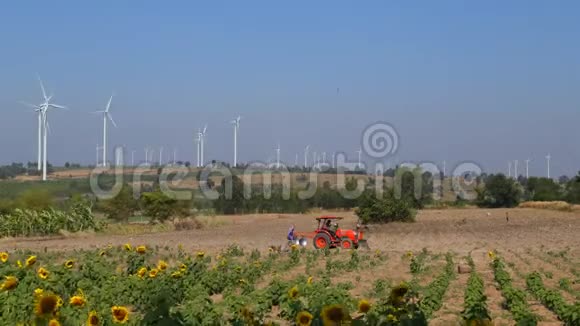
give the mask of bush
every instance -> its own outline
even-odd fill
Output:
[[[387,191],[382,198],[378,198],[368,191],[362,196],[359,202],[359,206],[355,211],[356,215],[361,219],[363,223],[385,223],[398,221],[403,222],[414,222],[415,212],[407,201],[395,197],[392,191]]]
[[[518,205],[520,201],[522,193],[520,185],[515,180],[506,177],[502,174],[488,176],[483,187],[480,186],[477,190],[477,205],[481,207],[487,207],[491,208],[506,207],[510,208]]]
[[[203,224],[195,218],[191,218],[193,219],[184,219],[174,222],[174,227],[176,231],[186,230],[190,230],[199,229],[203,228]]]
[[[128,221],[129,217],[133,216],[135,211],[138,209],[138,201],[133,198],[133,191],[131,187],[127,185],[123,185],[122,189],[117,196],[110,200],[105,201],[103,204],[103,210],[107,217],[108,218],[120,221]]]

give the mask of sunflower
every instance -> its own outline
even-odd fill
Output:
[[[66,262],[65,260],[64,266],[69,269],[71,269],[74,265],[74,261],[72,260],[67,260]]]
[[[143,278],[147,272],[147,268],[146,267],[142,267],[137,271],[137,275],[141,278]]]
[[[52,293],[44,293],[38,296],[37,296],[35,308],[35,314],[39,316],[46,316],[54,313],[59,309],[59,304],[62,300],[60,297]]]
[[[146,246],[142,245],[141,245],[137,247],[136,250],[137,253],[142,254],[146,253],[147,249]]]
[[[42,267],[40,267],[37,271],[38,276],[42,279],[45,280],[48,278],[49,274],[48,270]]]
[[[375,257],[379,257],[381,255],[381,251],[377,249],[375,252]]]
[[[106,255],[106,251],[100,251],[99,253],[99,257],[100,255],[101,257]]]
[[[127,251],[132,251],[132,247],[130,243],[126,243],[125,245],[124,243],[124,249]]]
[[[60,322],[56,319],[51,319],[48,324],[48,326],[61,326]]]
[[[489,251],[488,253],[488,257],[492,260],[494,260],[496,256],[494,252],[495,251]]]
[[[298,287],[297,286],[293,286],[288,292],[288,294],[289,298],[294,299],[296,299],[298,297],[299,293]]]
[[[74,306],[81,307],[85,305],[86,301],[84,294],[81,289],[77,291],[79,292],[75,295],[71,297],[69,302],[71,306]]]
[[[180,271],[176,271],[172,273],[171,276],[171,277],[175,278],[179,278],[182,277],[182,272]]]
[[[307,283],[308,284],[312,284],[313,282],[313,278],[311,275],[309,278],[308,276]]]
[[[203,258],[205,256],[205,252],[201,251],[198,251],[197,253],[197,257],[199,258]]]
[[[407,251],[406,255],[408,258],[412,258],[414,255],[412,251]]]
[[[0,290],[11,290],[17,287],[19,281],[16,277],[12,276],[5,276],[5,280],[1,283],[0,288]]]
[[[129,311],[126,307],[122,306],[113,306],[111,309],[113,320],[116,323],[124,323],[128,321],[129,315]]]
[[[294,251],[298,249],[298,245],[296,244],[295,244],[291,245],[292,252],[293,251]]]
[[[358,302],[358,311],[361,313],[365,314],[371,309],[371,305],[367,300],[363,299]]]
[[[302,312],[299,312],[296,318],[296,325],[301,326],[310,326],[312,321],[313,317],[309,312],[305,311],[300,311]]]
[[[36,297],[41,296],[44,292],[44,290],[40,288],[36,288],[34,291],[34,296]]]
[[[390,299],[391,303],[395,303],[394,304],[402,302],[409,289],[409,287],[405,282],[401,282],[398,286],[396,286],[391,290]]]
[[[94,311],[89,312],[89,313],[86,324],[88,326],[97,326],[101,323],[100,322],[97,312],[93,310]]]
[[[37,260],[37,257],[33,255],[31,256],[29,256],[26,260],[26,265],[25,263],[26,267],[27,267],[31,266],[35,264]]]
[[[165,261],[161,260],[160,259],[157,265],[157,268],[161,271],[163,271],[167,269],[168,265]]]
[[[240,313],[246,322],[255,320],[254,319],[254,314],[251,309],[246,306],[245,305],[242,309],[241,307]]]
[[[155,278],[157,275],[159,271],[156,269],[154,268],[150,270],[149,275],[150,278]]]
[[[0,255],[0,260],[2,263],[6,263],[8,261],[9,255],[7,252],[1,252]]]
[[[24,267],[23,266],[22,262],[19,260],[17,260],[17,266],[20,268]]]
[[[342,321],[348,320],[349,316],[343,306],[338,304],[327,306],[323,308],[321,315],[323,321],[323,325],[327,326],[331,326],[340,325]]]
[[[187,265],[186,265],[183,263],[181,263],[179,267],[180,271],[185,272],[187,269]]]

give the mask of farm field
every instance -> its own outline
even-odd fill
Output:
[[[304,311],[313,317],[313,326],[320,322],[326,306],[337,302],[359,323],[379,315],[393,319],[401,318],[393,308],[398,304],[407,312],[413,310],[414,292],[424,301],[418,308],[428,317],[430,325],[460,325],[463,313],[481,317],[482,311],[487,313],[495,325],[512,325],[523,320],[536,320],[542,325],[578,325],[580,289],[580,215],[575,212],[562,212],[534,209],[450,209],[419,211],[416,223],[395,223],[372,228],[366,233],[371,250],[348,251],[342,250],[314,251],[310,242],[305,250],[299,249],[279,253],[268,249],[271,245],[281,245],[290,224],[295,223],[297,231],[311,231],[314,227],[313,215],[275,214],[213,217],[219,226],[197,230],[131,235],[86,235],[67,238],[0,239],[0,251],[8,252],[7,262],[0,264],[0,274],[19,278],[17,287],[1,292],[3,315],[24,322],[35,318],[34,302],[43,296],[33,291],[38,288],[61,296],[63,301],[58,318],[63,325],[85,323],[92,310],[102,324],[109,325],[117,318],[124,319],[125,307],[129,314],[127,323],[133,325],[152,324],[157,315],[145,313],[153,306],[161,308],[155,313],[182,320],[186,325],[211,324],[213,319],[228,323],[257,324],[271,322],[283,325],[293,325],[299,312]],[[345,217],[340,226],[352,227],[356,220],[352,213],[335,213]],[[392,289],[406,291],[404,302],[393,302]],[[367,314],[357,311],[362,299],[370,302],[371,309]],[[30,254],[37,257],[33,266],[18,268],[16,260],[25,265]],[[74,295],[83,297],[84,305],[73,305],[70,300]],[[457,273],[458,264],[471,267],[472,273]],[[165,312],[156,300],[164,300],[170,308]],[[39,271],[40,266],[49,273],[45,279]],[[70,269],[64,265],[68,259],[74,262]],[[114,315],[111,310],[113,306],[119,306]],[[505,297],[509,298],[510,305],[505,305]]]

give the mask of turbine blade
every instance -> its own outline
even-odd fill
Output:
[[[55,104],[49,103],[49,106],[55,108],[68,110],[68,107]]]
[[[113,96],[112,94],[108,102],[106,107],[105,112],[108,112],[110,108]]]
[[[37,77],[39,81],[43,95],[44,99],[47,100],[47,97],[45,89],[42,81],[39,75],[37,75]]]
[[[107,117],[111,122],[116,129],[117,126],[110,113],[107,112],[105,113]]]
[[[35,109],[35,111],[37,111],[41,109],[41,107],[40,106],[28,103],[27,102],[19,101],[19,103],[23,105],[28,106]]]

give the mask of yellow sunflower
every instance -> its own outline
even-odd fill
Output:
[[[132,251],[132,247],[130,243],[126,243],[125,245],[124,243],[124,249],[127,251]]]
[[[51,319],[48,324],[48,326],[61,326],[60,322],[56,319]]]
[[[26,265],[25,263],[26,267],[27,267],[31,266],[35,264],[37,260],[37,257],[33,255],[31,256],[29,256],[26,260]]]
[[[363,299],[358,302],[358,311],[361,313],[366,314],[371,309],[371,305],[367,300]]]
[[[298,287],[297,286],[293,286],[288,292],[288,294],[289,298],[294,299],[296,299],[298,297],[299,293]]]
[[[407,251],[406,255],[408,258],[412,258],[414,255],[412,251]]]
[[[168,265],[165,261],[161,260],[160,259],[157,265],[157,268],[161,271],[163,271],[167,269]]]
[[[81,307],[85,305],[86,301],[84,294],[82,291],[83,290],[78,290],[78,293],[70,298],[69,302],[71,306],[74,306]]]
[[[7,252],[0,252],[0,260],[2,263],[6,263],[8,261],[9,255]]]
[[[336,326],[340,325],[342,321],[345,321],[349,319],[349,315],[342,305],[336,304],[324,307],[321,313],[322,320],[324,326]]]
[[[74,261],[72,260],[67,260],[66,262],[65,260],[64,266],[69,269],[71,269],[74,265]]]
[[[44,316],[51,315],[57,311],[60,305],[58,304],[63,301],[60,297],[52,293],[44,293],[36,297],[35,314],[39,316]]]
[[[5,276],[5,280],[1,283],[0,288],[0,290],[11,290],[17,287],[19,281],[16,277],[12,276]]]
[[[136,250],[137,253],[142,254],[146,253],[147,249],[146,246],[142,245],[141,245],[137,247]]]
[[[36,297],[41,296],[44,292],[44,290],[40,288],[36,288],[34,291],[34,296]]]
[[[179,278],[182,277],[182,272],[180,271],[176,271],[172,273],[171,276],[171,277],[175,278]]]
[[[100,255],[101,257],[106,255],[106,251],[100,251],[99,253],[99,257]]]
[[[299,312],[296,318],[296,325],[301,326],[310,326],[312,322],[313,317],[309,312],[305,311],[300,311],[302,312]]]
[[[293,244],[292,246],[291,244],[291,248],[293,251],[298,249],[298,245],[297,244]]]
[[[197,257],[199,258],[203,258],[205,256],[205,252],[201,251],[198,251],[197,253]]]
[[[156,269],[154,268],[150,270],[149,275],[150,278],[155,278],[157,275],[159,271]]]
[[[111,309],[113,320],[116,323],[124,323],[128,321],[129,317],[129,311],[126,307],[122,306],[113,306]]]
[[[496,256],[497,255],[493,252],[495,251],[489,251],[488,253],[488,257],[492,260],[494,260]]]
[[[183,263],[181,263],[179,267],[180,271],[185,272],[187,269],[187,265],[186,265]]]
[[[47,279],[49,275],[49,271],[42,267],[41,267],[37,270],[37,274],[41,279],[45,280]]]
[[[249,307],[245,306],[242,309],[241,307],[240,313],[244,319],[244,321],[249,322],[254,320],[254,314],[252,310]]]
[[[409,289],[409,285],[404,282],[402,282],[397,286],[393,287],[390,294],[390,299],[391,303],[396,304],[402,302]]]
[[[311,275],[309,278],[308,276],[307,283],[308,284],[312,284],[313,282],[313,278]]]
[[[94,311],[89,312],[89,313],[86,324],[88,326],[96,326],[100,325],[100,321],[97,312],[93,310]]]
[[[142,267],[137,271],[137,275],[142,278],[146,275],[147,271],[147,268],[146,267]]]
[[[23,266],[22,262],[19,260],[17,260],[17,266],[20,268],[24,267]]]

